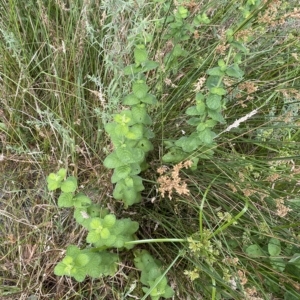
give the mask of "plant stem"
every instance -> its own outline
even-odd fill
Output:
[[[152,239],[138,240],[125,242],[126,245],[131,245],[147,243],[152,243],[169,242],[186,242],[186,239],[179,239],[173,238],[175,239],[169,238],[164,238],[162,239]]]

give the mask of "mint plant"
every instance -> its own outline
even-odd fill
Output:
[[[222,113],[228,100],[226,97],[227,91],[224,83],[224,79],[228,78],[240,81],[243,79],[244,73],[240,66],[242,62],[243,55],[248,54],[248,49],[235,36],[236,30],[229,28],[226,33],[226,42],[230,45],[228,53],[224,59],[219,59],[216,66],[207,70],[205,84],[201,91],[197,91],[195,95],[195,105],[187,108],[185,112],[188,118],[187,123],[193,128],[190,134],[182,137],[177,140],[168,140],[164,142],[168,151],[162,158],[163,162],[168,163],[178,163],[188,158],[192,159],[193,163],[193,168],[195,169],[200,158],[210,158],[213,154],[213,149],[216,145],[214,139],[218,136],[214,129],[218,124],[225,124],[226,122]],[[179,51],[180,47],[180,38],[183,40],[188,39],[189,33],[193,32],[197,27],[211,22],[205,13],[200,14],[195,16],[191,25],[184,24],[189,12],[183,7],[179,7],[174,17],[170,17],[170,37],[174,35],[173,43],[177,43],[168,58],[172,63],[172,58],[174,54],[184,55],[184,51]],[[249,3],[246,8],[256,9],[256,5]],[[237,28],[243,26],[244,19],[243,17],[241,23]],[[197,151],[197,155],[191,155]],[[181,34],[177,36],[176,31]]]
[[[135,245],[144,242],[155,242],[155,240],[149,241],[137,241],[135,234],[139,228],[139,224],[129,218],[123,219],[117,219],[115,215],[108,212],[108,210],[92,203],[90,199],[82,193],[76,193],[77,187],[77,180],[73,175],[66,178],[67,170],[61,169],[56,173],[51,173],[47,178],[48,188],[51,192],[60,188],[61,194],[58,199],[58,207],[75,207],[74,216],[77,222],[86,228],[88,232],[86,239],[88,245],[85,249],[80,249],[74,245],[68,246],[64,258],[54,267],[54,274],[60,276],[65,276],[73,277],[76,281],[80,282],[84,281],[87,275],[93,278],[98,278],[102,276],[113,276],[117,271],[117,264],[120,260],[118,254],[109,252],[109,249],[116,248],[120,251],[132,249]],[[136,250],[134,264],[141,272],[141,281],[146,287],[142,288],[144,292],[149,294],[153,300],[157,300],[161,297],[166,298],[170,298],[175,292],[167,285],[167,278],[163,274],[160,261],[156,260],[145,250],[141,251]],[[174,240],[165,239],[165,241],[176,241],[182,242],[182,239]]]
[[[174,294],[174,290],[168,285],[166,276],[164,276],[161,267],[161,262],[155,259],[145,250],[138,250],[134,252],[135,256],[134,263],[137,269],[141,270],[141,276],[140,280],[143,285],[144,283],[143,291],[150,296],[152,300],[157,300],[161,298],[161,297],[166,298],[171,298]]]
[[[182,44],[191,38],[191,37],[197,29],[198,26],[205,24],[209,24],[210,20],[205,13],[198,14],[194,16],[191,22],[185,21],[190,17],[190,13],[187,8],[183,6],[179,6],[174,12],[173,14],[167,17],[166,21],[159,24],[160,27],[165,26],[167,31],[163,35],[163,40],[171,41],[173,48],[164,58],[164,63],[166,67],[171,73],[175,74],[178,72],[179,64],[180,59],[184,58],[188,56],[188,51],[185,50]],[[166,12],[170,9],[166,6]]]
[[[126,242],[135,240],[134,234],[138,229],[138,223],[129,219],[122,219],[118,220],[115,215],[109,214],[107,210],[98,205],[92,203],[90,198],[81,193],[75,193],[77,189],[77,179],[72,176],[65,178],[67,173],[65,169],[60,169],[56,174],[52,173],[47,177],[48,187],[50,191],[61,189],[61,194],[58,199],[58,207],[75,207],[74,216],[76,221],[88,230],[86,241],[90,246],[82,250],[72,245],[68,247],[65,258],[56,266],[54,270],[55,274],[60,276],[65,275],[73,277],[79,282],[83,281],[86,276],[90,276],[96,278],[101,276],[112,275],[117,271],[117,262],[120,260],[117,254],[105,251],[110,248],[129,249],[134,246],[131,244],[125,245]]]
[[[217,124],[224,124],[225,122],[222,112],[226,104],[226,100],[225,96],[227,92],[224,86],[223,79],[227,76],[242,79],[243,73],[239,66],[240,61],[236,58],[235,59],[233,64],[229,63],[231,56],[232,50],[231,48],[226,63],[222,58],[218,62],[218,66],[210,69],[206,72],[208,76],[205,83],[205,87],[208,93],[204,94],[201,92],[196,93],[195,99],[196,105],[187,108],[186,115],[190,117],[186,122],[196,129],[191,134],[182,137],[176,141],[168,141],[165,143],[169,152],[163,156],[163,161],[169,163],[177,163],[187,158],[196,150],[201,149],[203,154],[200,154],[193,160],[196,165],[199,158],[207,158],[213,154],[212,148],[216,145],[214,139],[218,134],[213,130]],[[241,57],[235,54],[235,57],[240,58]]]
[[[124,202],[125,208],[141,201],[141,193],[144,189],[142,178],[137,175],[148,167],[145,161],[147,153],[153,149],[150,139],[154,137],[154,133],[148,128],[153,123],[147,111],[147,105],[155,105],[157,102],[155,96],[149,93],[150,88],[146,83],[145,77],[142,73],[156,67],[155,62],[148,60],[148,54],[143,44],[137,44],[134,51],[135,64],[126,69],[127,74],[137,74],[138,79],[135,80],[132,85],[132,92],[123,98],[123,104],[130,107],[123,110],[119,113],[114,115],[113,120],[105,126],[105,130],[109,135],[115,149],[104,159],[104,166],[115,170],[111,179],[112,183],[116,184],[114,189],[113,196],[116,200],[120,200]]]
[[[104,251],[98,252],[94,252],[92,248],[80,250],[79,248],[73,245],[69,245],[66,251],[66,255],[61,262],[58,263],[54,269],[54,274],[60,276],[66,275],[67,276],[73,277],[76,281],[80,282],[84,281],[85,277],[89,276],[93,278],[98,278],[102,276],[111,276],[115,274],[117,270],[117,263],[119,260],[118,255],[116,254]]]

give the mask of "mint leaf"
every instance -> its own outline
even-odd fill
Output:
[[[246,248],[245,252],[251,257],[256,258],[257,258],[264,255],[264,254],[262,250],[259,245],[255,244],[253,244]]]
[[[138,140],[142,138],[143,136],[143,132],[144,126],[141,124],[136,124],[129,128],[129,129],[127,133],[125,134],[126,138],[134,140]]]
[[[196,106],[192,106],[188,108],[187,108],[185,113],[188,115],[195,116],[193,115],[198,115],[200,114]]]
[[[70,193],[74,192],[77,188],[77,179],[73,176],[68,177],[64,182],[62,182],[61,186],[61,190],[66,193]]]
[[[137,104],[141,103],[140,102],[140,101],[133,93],[128,95],[123,99],[123,104],[125,105],[129,105],[129,106]]]
[[[63,193],[59,196],[58,201],[58,206],[61,207],[72,207],[73,205],[73,200],[72,202],[73,197],[73,193]]]
[[[116,151],[114,151],[106,157],[103,163],[106,168],[116,168],[121,166],[125,164],[119,159],[117,154]]]
[[[210,93],[215,94],[221,96],[226,94],[227,92],[226,90],[220,87],[213,87],[210,89]]]
[[[146,50],[144,45],[136,45],[136,46],[134,50],[134,54],[135,62],[137,66],[146,61],[147,61],[148,57],[148,55],[147,50]]]
[[[233,65],[235,66],[231,66],[226,69],[226,73],[228,76],[240,79],[244,76],[244,72],[241,70],[237,64]]]
[[[140,99],[140,101],[145,103],[148,104],[153,105],[157,103],[157,100],[155,96],[151,94],[147,94],[146,96]]]
[[[137,105],[132,107],[132,115],[135,122],[140,124],[151,125],[152,123],[151,119],[147,112],[145,105],[146,104],[140,104],[142,105]]]
[[[220,122],[218,123],[224,124],[226,123],[225,119],[224,119],[222,114],[221,111],[213,110],[209,109],[208,111],[208,115],[214,120]]]
[[[72,202],[73,200],[73,204],[75,208],[80,208],[88,205],[92,203],[91,199],[82,193],[78,193],[74,198],[73,196]]]
[[[123,69],[124,74],[127,75],[132,75],[138,73],[142,71],[142,67],[139,66],[138,68],[135,64],[132,64],[127,66]]]
[[[279,240],[275,238],[271,238],[268,244],[268,251],[270,256],[278,256],[280,254],[281,250],[281,245],[280,240]]]
[[[212,143],[213,142],[213,138],[217,135],[208,128],[206,128],[206,129],[198,133],[198,135],[199,139],[204,143],[202,144],[206,144],[207,145]]]
[[[60,188],[61,184],[65,177],[67,172],[66,169],[62,168],[55,174],[56,173],[50,173],[47,178],[48,188],[49,191],[52,191],[58,188]]]
[[[144,62],[143,63],[142,72],[145,72],[156,69],[159,65],[159,63],[154,61],[148,60]]]
[[[207,107],[212,110],[216,110],[220,108],[221,107],[221,103],[222,97],[219,95],[214,94],[210,93],[209,93],[206,100]]]
[[[150,151],[153,150],[153,146],[151,142],[147,139],[144,138],[142,139],[138,142],[137,147],[143,150],[145,153]]]
[[[220,67],[215,67],[210,69],[209,69],[205,72],[209,75],[214,76],[223,76],[226,74],[223,71],[222,72]]]
[[[112,184],[113,183],[115,183],[120,180],[127,177],[130,173],[131,171],[131,167],[128,165],[124,165],[115,169],[111,179]]]
[[[149,88],[146,83],[145,84],[143,80],[139,80],[135,82],[134,81],[132,88],[134,94],[137,98],[141,99],[145,97],[146,96],[149,89]]]

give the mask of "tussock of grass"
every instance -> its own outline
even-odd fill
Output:
[[[242,59],[241,68],[245,73],[243,79],[226,80],[227,100],[222,112],[227,123],[215,126],[217,135],[213,158],[200,159],[197,170],[181,169],[178,174],[185,192],[177,194],[173,188],[172,200],[161,196],[163,180],[157,170],[163,166],[161,159],[166,152],[163,142],[190,134],[194,129],[186,123],[187,117],[184,110],[194,104],[195,93],[203,89],[207,70],[217,65],[228,53],[224,40],[226,30],[238,23],[247,1],[184,1],[183,5],[189,9],[191,16],[205,12],[212,23],[199,26],[190,39],[181,43],[188,55],[179,59],[177,65],[170,66],[163,60],[173,47],[170,39],[163,39],[168,30],[167,19],[182,2],[100,1],[26,1],[0,1],[0,187],[0,298],[7,299],[123,299],[141,299],[142,287],[138,281],[139,274],[132,262],[132,253],[120,253],[122,260],[117,275],[78,283],[69,278],[54,276],[53,270],[68,245],[73,244],[82,247],[85,243],[86,231],[75,223],[72,210],[57,208],[56,194],[47,192],[45,177],[62,166],[79,179],[80,187],[94,202],[106,206],[119,217],[129,217],[140,223],[138,239],[171,238],[185,239],[200,231],[203,235],[217,233],[210,238],[213,254],[196,255],[188,244],[162,243],[139,245],[163,262],[165,267],[171,265],[180,251],[185,251],[168,273],[169,282],[175,291],[175,299],[298,299],[300,270],[288,261],[300,253],[299,226],[299,101],[300,72],[299,67],[299,10],[296,1],[261,1],[254,13],[236,29],[236,34],[250,51]],[[148,44],[149,57],[161,64],[157,69],[146,74],[147,82],[160,103],[150,111],[156,136],[153,140],[154,150],[148,155],[149,167],[142,175],[146,184],[142,203],[124,211],[122,204],[112,199],[111,172],[104,168],[103,160],[112,150],[111,142],[104,132],[104,124],[111,119],[111,115],[122,110],[121,100],[131,90],[132,78],[123,74],[124,67],[133,63],[133,50],[137,38],[146,40],[149,33],[154,37]],[[267,247],[273,237],[281,243],[280,257],[286,264],[284,269],[273,265]],[[249,255],[247,249],[254,244],[259,245],[264,253],[258,257]],[[165,174],[171,187],[173,166],[169,165]],[[203,153],[199,148],[189,158],[195,158]],[[239,219],[226,227],[230,219],[240,214]]]

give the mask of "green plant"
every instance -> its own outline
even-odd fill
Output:
[[[218,62],[218,66],[207,70],[208,77],[205,82],[205,87],[207,91],[206,95],[200,92],[197,93],[195,99],[196,105],[187,108],[186,115],[191,118],[187,120],[187,124],[196,127],[196,131],[192,132],[189,136],[182,137],[176,141],[166,141],[165,143],[169,152],[163,156],[163,161],[169,163],[173,162],[177,163],[187,158],[197,150],[203,153],[197,154],[194,159],[194,165],[197,165],[199,158],[207,158],[213,154],[212,148],[216,147],[214,140],[217,135],[212,129],[219,123],[224,124],[225,122],[222,113],[222,111],[225,107],[227,99],[224,97],[227,93],[226,89],[224,88],[223,79],[227,76],[241,80],[244,73],[239,67],[241,60],[241,53],[233,53],[233,48],[230,48],[226,62],[222,58]],[[232,56],[234,59],[234,63],[230,65],[229,62]]]
[[[299,299],[299,176],[299,64],[298,1],[230,0],[124,1],[120,0],[68,1],[42,1],[0,0],[0,84],[1,88],[0,121],[0,233],[1,255],[0,297],[35,299],[116,299],[162,297],[174,292],[175,299]],[[48,183],[59,192],[47,193],[42,182],[53,166],[68,166],[69,179],[65,170],[57,172]],[[104,158],[119,148],[116,156],[124,165],[107,169],[103,164]],[[151,144],[149,152],[133,151],[141,141]],[[205,105],[206,118],[199,121],[205,114],[190,115],[196,106],[200,108]],[[135,119],[133,110],[146,112],[149,117]],[[138,260],[152,253],[145,264],[135,265],[134,257]],[[111,198],[116,184],[119,190],[120,201]],[[138,98],[144,91],[145,85],[154,102],[148,97]],[[221,81],[212,87],[208,83],[214,77]],[[140,228],[134,233],[120,228],[136,228],[138,223]],[[211,117],[213,111],[219,113],[220,121]],[[128,155],[126,159],[122,150],[129,150],[135,157]],[[121,133],[113,131],[113,126],[121,128]],[[65,280],[58,276],[68,276],[73,278]],[[208,108],[220,105],[221,110]],[[153,283],[153,274],[160,274]],[[142,119],[152,122],[139,124]],[[130,205],[136,201],[142,205]]]
[[[138,250],[133,254],[135,254],[134,263],[136,268],[141,269],[141,275],[140,279],[141,283],[148,287],[143,287],[143,291],[150,296],[152,300],[157,300],[162,297],[168,299],[166,298],[171,298],[174,294],[174,290],[168,285],[166,275],[165,277],[163,273],[161,267],[161,263],[159,260],[155,259],[150,255],[148,251],[144,250]]]
[[[115,215],[108,213],[108,209],[102,209],[99,205],[93,204],[90,199],[82,193],[76,193],[77,187],[77,179],[73,176],[66,177],[67,173],[65,169],[61,169],[56,173],[52,173],[48,175],[47,180],[49,192],[60,188],[61,193],[58,199],[58,207],[75,207],[74,216],[77,222],[86,228],[88,232],[86,241],[89,246],[84,249],[80,249],[74,245],[69,245],[62,261],[58,263],[54,269],[54,273],[59,276],[67,275],[74,278],[77,282],[83,282],[87,275],[93,278],[98,278],[102,276],[113,276],[117,271],[117,264],[120,259],[118,254],[106,251],[116,247],[119,251],[132,249],[135,244],[148,242],[150,241],[136,241],[135,234],[139,227],[138,223],[129,219],[117,219]],[[149,294],[152,300],[157,300],[161,297],[170,298],[174,292],[167,284],[167,277],[162,275],[161,263],[153,258],[147,251],[137,252],[135,254],[135,264],[138,269],[142,271],[141,282],[150,288],[143,288],[144,292]],[[177,240],[181,242],[184,240]]]
[[[60,188],[62,192],[58,199],[58,207],[69,207],[73,206],[75,209],[74,216],[77,222],[86,228],[88,232],[86,242],[91,246],[81,250],[71,244],[67,249],[65,259],[58,263],[54,270],[55,274],[59,276],[65,275],[73,277],[81,283],[87,275],[96,278],[115,274],[117,270],[118,254],[106,251],[111,248],[116,248],[120,250],[131,250],[135,245],[143,243],[173,242],[188,243],[192,256],[201,257],[213,271],[216,258],[219,252],[216,248],[221,246],[213,246],[211,239],[222,232],[228,227],[237,221],[247,210],[248,206],[248,201],[243,210],[238,214],[234,218],[230,217],[213,232],[203,229],[202,221],[203,215],[203,207],[206,200],[206,196],[211,186],[209,186],[204,195],[199,211],[199,231],[186,239],[172,239],[168,238],[145,240],[137,240],[135,234],[139,227],[138,223],[129,219],[117,219],[115,215],[108,213],[107,209],[102,209],[98,205],[92,204],[90,199],[82,193],[75,193],[77,188],[77,179],[73,176],[66,177],[66,169],[61,169],[56,173],[52,173],[47,177],[48,189],[52,191]],[[161,267],[162,265],[160,261],[152,257],[148,251],[144,250],[136,250],[134,253],[134,264],[141,272],[140,282],[144,285],[143,290],[153,300],[157,300],[161,297],[166,298],[172,297],[174,293],[173,289],[167,284],[167,279]],[[178,258],[183,254],[179,254],[173,263],[173,265]]]
[[[149,139],[153,138],[155,134],[148,128],[153,123],[147,111],[147,105],[155,105],[157,101],[154,95],[149,93],[149,88],[142,73],[157,67],[156,63],[149,61],[147,51],[144,45],[137,44],[134,51],[135,64],[124,70],[128,73],[137,73],[138,78],[132,83],[132,93],[124,97],[122,104],[130,107],[130,109],[124,109],[119,113],[114,115],[114,121],[107,124],[105,128],[111,139],[114,149],[104,160],[104,166],[115,170],[110,181],[115,184],[113,195],[115,199],[124,201],[125,207],[132,205],[141,201],[141,193],[144,189],[142,178],[137,175],[148,167],[145,160],[147,153],[153,149],[152,144]]]

